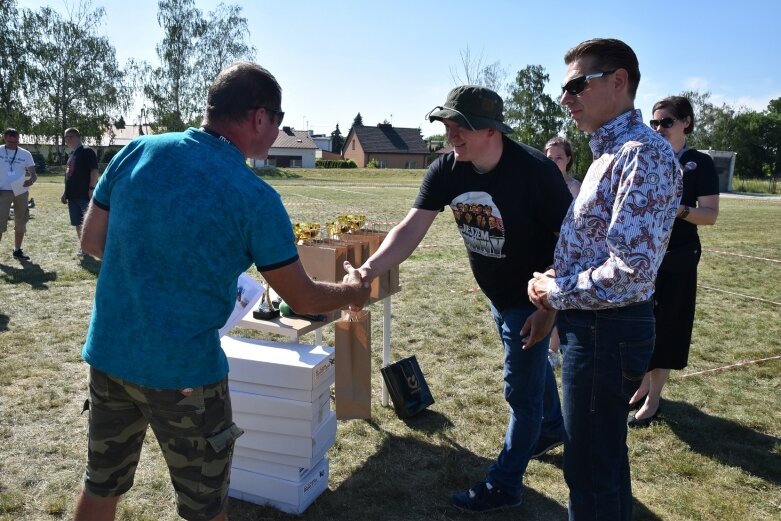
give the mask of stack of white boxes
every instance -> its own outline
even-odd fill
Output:
[[[329,461],[324,455],[335,441],[337,427],[336,416],[330,407],[330,387],[334,380],[334,351],[332,347],[283,343],[224,336],[221,345],[228,358],[230,368],[229,381],[234,421],[245,433],[236,441],[233,460],[229,493],[231,497],[259,504],[268,504],[288,513],[300,514],[328,487]]]

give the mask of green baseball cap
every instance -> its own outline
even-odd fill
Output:
[[[503,100],[497,93],[483,86],[471,85],[462,85],[451,90],[443,106],[438,106],[431,110],[427,116],[430,121],[451,120],[468,129],[477,130],[488,128],[498,129],[503,133],[512,133],[513,129],[504,123],[503,110]]]

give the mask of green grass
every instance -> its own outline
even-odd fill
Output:
[[[738,296],[745,295],[781,303],[781,263],[733,256],[739,254],[781,260],[778,225],[781,220],[781,200],[722,198],[718,224],[701,230],[705,252],[700,267],[700,283],[740,295],[700,289],[689,368],[674,373],[665,393],[664,422],[629,435],[636,513],[638,520],[775,520],[781,516],[781,360],[688,378],[683,374],[781,354],[781,323],[778,306]],[[393,298],[393,359],[416,354],[437,402],[427,412],[404,423],[380,403],[381,305],[373,305],[373,420],[340,421],[336,444],[329,452],[331,471],[328,490],[301,516],[300,520],[384,520],[415,521],[476,519],[449,506],[449,494],[481,479],[500,448],[507,418],[501,387],[502,350],[483,296],[475,287],[462,242],[450,218],[440,215],[422,245],[401,268],[402,291]],[[24,248],[33,259],[26,268],[11,258],[10,232],[0,242],[0,463],[0,520],[68,520],[80,486],[86,450],[86,416],[79,413],[86,394],[87,367],[80,359],[99,263],[76,259],[76,237],[60,199],[61,177],[44,178],[32,189],[36,204]],[[396,222],[404,216],[416,196],[422,170],[296,170],[265,177],[279,190],[294,221],[328,221],[342,213],[364,213],[370,221]],[[154,435],[149,433],[133,490],[121,501],[118,520],[176,520],[172,491]],[[493,521],[566,519],[567,488],[562,477],[560,452],[528,466],[524,504],[514,511],[490,514]],[[297,518],[248,503],[230,501],[231,520],[284,520]],[[333,327],[326,327],[323,341],[333,341]],[[249,330],[239,330],[241,335],[258,336]]]
[[[733,178],[733,191],[741,193],[768,194],[779,194],[779,187],[778,178],[762,179],[743,179],[737,176]]]

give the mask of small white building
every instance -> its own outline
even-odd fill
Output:
[[[321,134],[315,135],[310,129],[310,136],[317,147],[318,151],[317,155],[320,156],[322,151],[332,152],[332,141],[331,137],[326,135]]]
[[[251,166],[259,168],[267,166],[271,166],[281,168],[291,168],[295,167],[304,168],[315,168],[316,152],[318,148],[315,144],[311,136],[309,131],[297,131],[291,127],[286,126],[279,130],[279,134],[270,149],[267,160],[250,160]]]

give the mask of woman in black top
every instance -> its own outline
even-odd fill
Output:
[[[683,170],[683,194],[664,259],[657,276],[654,298],[656,322],[656,341],[653,355],[641,386],[630,400],[630,408],[639,410],[628,423],[630,427],[645,427],[652,423],[660,412],[660,395],[672,369],[683,369],[687,364],[695,311],[697,274],[697,267],[701,254],[697,225],[713,225],[716,221],[719,209],[719,195],[718,178],[712,159],[707,155],[686,146],[686,136],[694,129],[694,113],[690,103],[685,97],[671,96],[654,104],[650,126],[669,141],[677,155]]]

